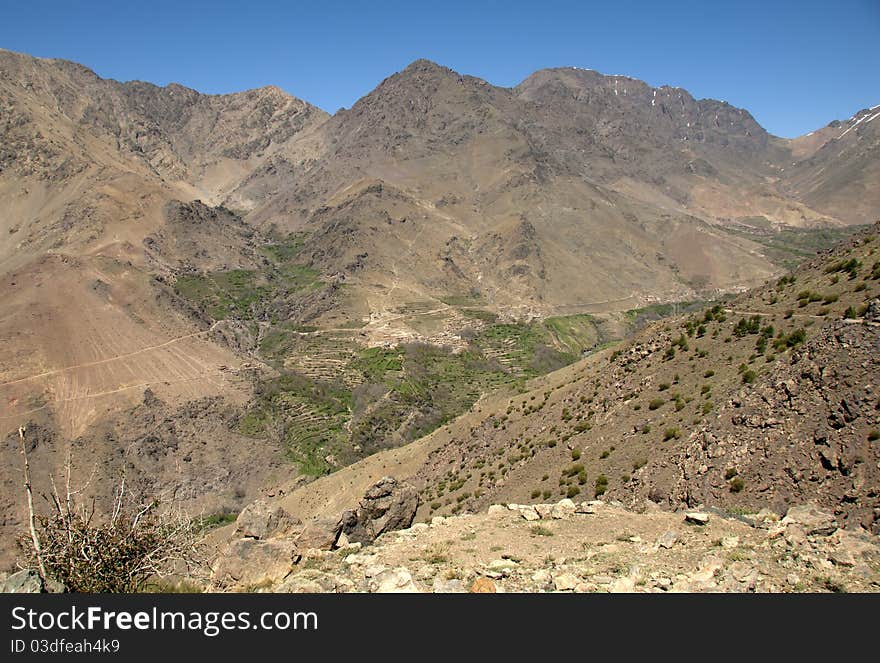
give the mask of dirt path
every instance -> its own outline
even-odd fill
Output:
[[[743,315],[756,315],[768,317],[784,317],[777,313],[763,311],[754,311],[734,309],[725,308],[724,311],[728,313]],[[807,314],[801,314],[793,313],[788,317],[800,318],[817,319],[822,320],[826,319],[826,316]]]
[[[175,344],[181,341],[210,333],[219,323],[219,321],[211,325],[209,329],[180,336],[156,345],[147,347],[131,352],[104,359],[73,365],[36,374],[0,383],[0,387],[7,386],[41,378],[61,374],[72,370],[97,366],[129,358],[164,348]]]

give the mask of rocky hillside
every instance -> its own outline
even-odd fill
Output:
[[[213,567],[211,590],[294,592],[433,592],[437,593],[556,592],[859,592],[880,590],[880,545],[873,535],[841,529],[833,515],[812,505],[790,507],[783,518],[767,510],[745,518],[718,511],[663,512],[649,501],[638,511],[624,509],[619,502],[562,500],[556,503],[492,505],[486,512],[448,517],[434,516],[429,523],[409,524],[416,506],[415,491],[386,477],[370,489],[356,512],[349,511],[336,521],[319,520],[303,525],[282,509],[270,510],[263,504],[254,505],[240,516]]]

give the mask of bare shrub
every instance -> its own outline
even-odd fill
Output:
[[[48,515],[35,515],[24,438],[24,429],[20,429],[24,467],[25,488],[28,496],[29,532],[20,536],[18,540],[28,567],[39,569],[41,577],[63,583],[69,591],[88,593],[131,593],[143,590],[150,579],[184,571],[195,572],[203,567],[198,544],[201,537],[197,523],[183,514],[160,510],[158,500],[138,505],[130,504],[123,478],[114,497],[110,515],[102,517],[96,513],[94,502],[88,505],[79,502],[78,492],[71,489],[71,461],[69,453],[66,464],[66,489],[64,495],[60,495],[53,478]]]

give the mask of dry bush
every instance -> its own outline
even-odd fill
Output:
[[[43,580],[50,579],[63,583],[68,591],[90,593],[131,593],[143,590],[150,579],[185,570],[192,572],[203,567],[198,544],[201,534],[196,523],[183,514],[160,510],[158,501],[136,506],[131,505],[122,480],[114,498],[110,515],[102,518],[96,512],[94,502],[88,506],[78,502],[77,495],[83,491],[72,491],[70,483],[71,462],[69,454],[66,465],[66,491],[62,498],[52,479],[52,494],[48,499],[49,515],[35,515],[23,428],[20,433],[24,460],[24,483],[28,498],[29,516],[29,533],[20,535],[19,540],[29,567],[38,569]]]

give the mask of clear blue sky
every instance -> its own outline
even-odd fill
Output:
[[[534,70],[555,66],[577,66],[686,88],[697,97],[714,97],[748,109],[772,134],[796,136],[880,102],[880,0],[719,0],[496,1],[336,1],[289,2],[265,0],[193,2],[108,0],[49,2],[42,0],[0,0],[0,47],[44,57],[57,57],[79,61],[106,77],[122,80],[140,79],[160,84],[178,82],[204,92],[219,93],[272,84],[331,112],[350,105],[386,77],[421,56],[498,85],[513,86]]]

